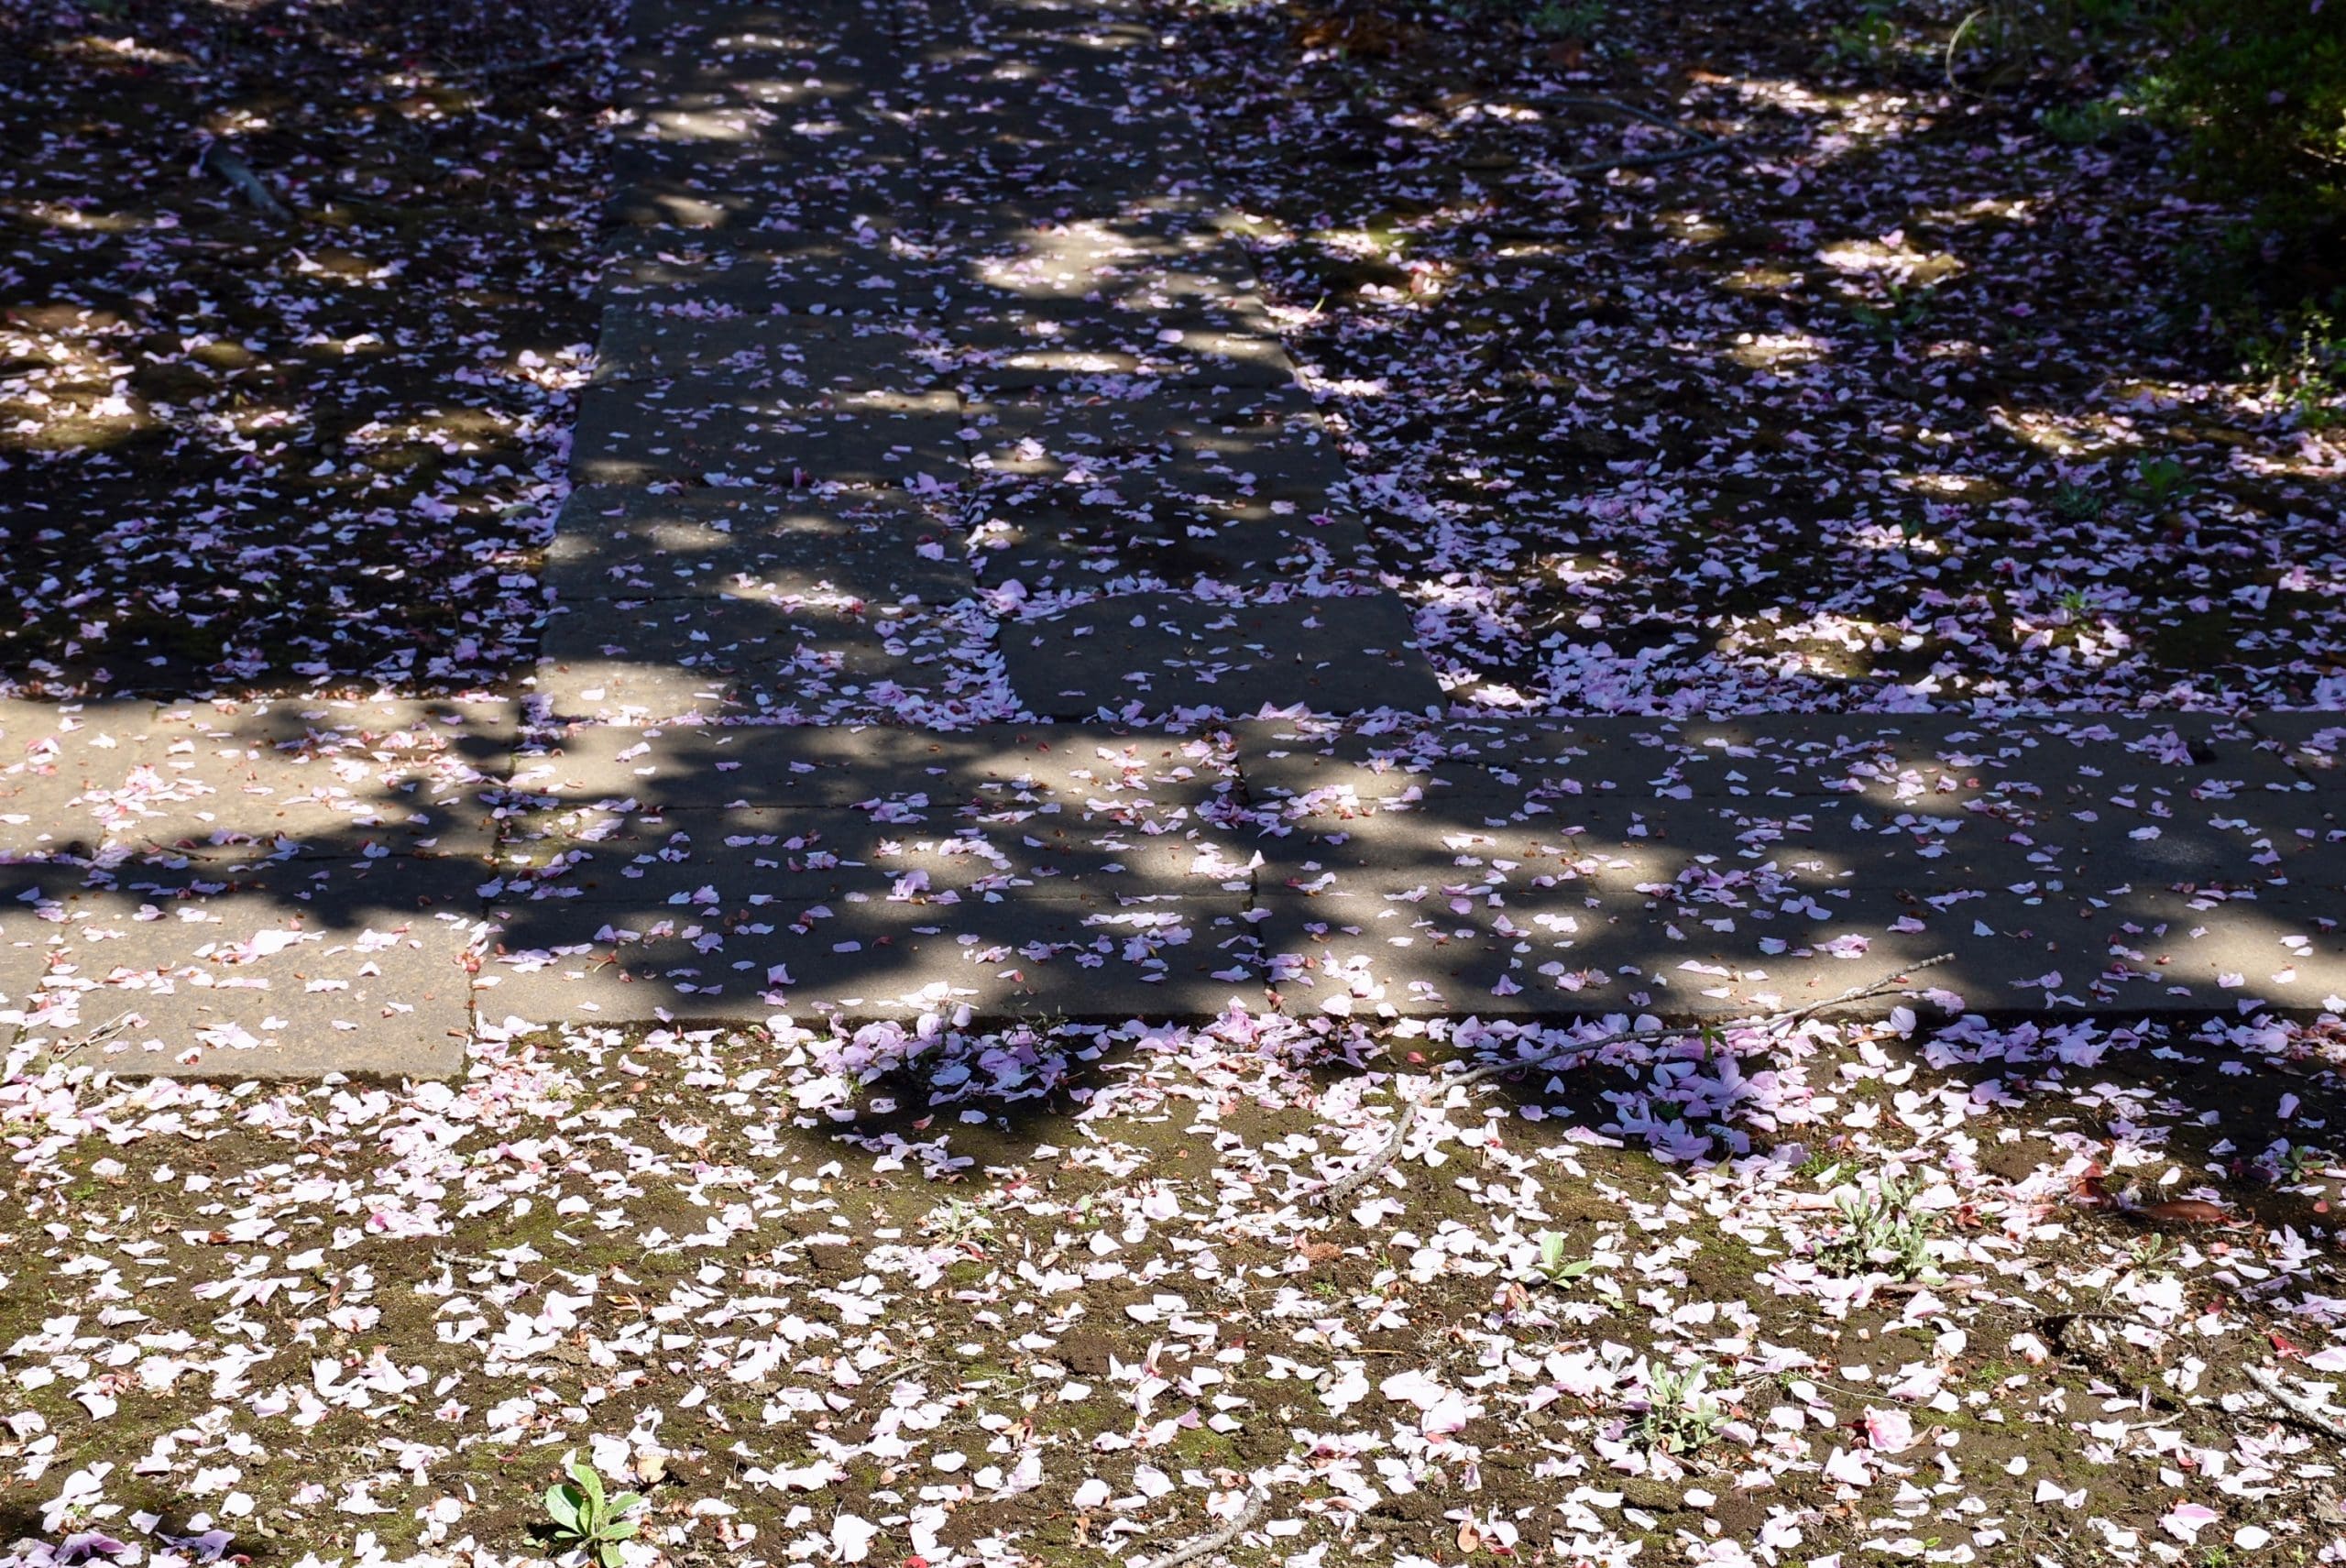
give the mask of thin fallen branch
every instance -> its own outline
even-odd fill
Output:
[[[279,199],[261,177],[236,153],[215,143],[207,146],[200,160],[201,165],[209,169],[233,188],[265,216],[279,222],[291,221],[292,214]]]
[[[476,77],[488,77],[551,68],[589,58],[599,52],[598,46],[584,45],[528,60],[485,62],[470,66],[448,68],[436,73],[441,81],[455,81]]]
[[[115,1036],[126,1032],[140,1021],[140,1015],[133,1012],[125,1012],[109,1022],[55,1046],[51,1051],[52,1058],[60,1059],[90,1046]]]
[[[1943,72],[1946,87],[1959,94],[1966,91],[1957,82],[1956,63],[1958,49],[1965,36],[1979,19],[1987,14],[1986,7],[1977,7],[1965,16],[1951,34],[1944,55]]]
[[[1642,1040],[1682,1036],[1691,1032],[1685,1025],[1657,1025],[1620,1030],[1559,1047],[1555,1052],[1527,1058],[1496,1059],[1438,1081],[1422,1098],[1401,1093],[1393,1126],[1385,1142],[1350,1172],[1325,1184],[1311,1197],[1322,1206],[1335,1207],[1390,1167],[1399,1156],[1425,1099],[1527,1069],[1553,1069],[1616,1045]],[[1902,990],[1913,975],[1953,959],[1952,952],[1938,954],[1884,977],[1797,1009],[1737,1020],[1735,1025],[1789,1028],[1836,1007]]]
[[[1592,108],[1622,115],[1687,138],[1687,145],[1646,154],[1629,155],[1565,166],[1557,172],[1565,175],[1582,175],[1664,165],[1725,149],[1726,143],[1691,126],[1619,100],[1595,96],[1561,95],[1526,100],[1531,106]]]
[[[2265,1393],[2298,1424],[2337,1440],[2346,1441],[2346,1412],[2289,1388],[2277,1374],[2262,1366],[2243,1366],[2243,1374]]]
[[[1220,1552],[1233,1543],[1261,1517],[1270,1500],[1267,1484],[1258,1477],[1250,1483],[1247,1495],[1238,1514],[1232,1520],[1155,1559],[1136,1563],[1133,1568],[1176,1568]]]

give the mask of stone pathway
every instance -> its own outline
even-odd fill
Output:
[[[1136,12],[995,0],[726,5],[639,4],[601,366],[576,431],[574,493],[550,555],[555,611],[533,689],[521,702],[0,707],[0,1019],[32,1042],[137,1071],[454,1073],[477,1022],[896,1014],[1199,1017],[1237,1005],[1394,1016],[1640,1011],[1691,1019],[1810,1003],[1942,951],[1930,979],[1981,1012],[2058,1014],[2346,1009],[2337,758],[2346,725],[2319,715],[1983,721],[1940,716],[1489,723],[1448,719],[1402,601],[1376,578],[1334,447],[1299,391],[1212,187],[1211,140],[1133,64],[1157,48]]]
[[[1412,643],[1408,608],[1374,577],[1361,521],[1334,503],[1345,469],[1288,364],[1211,178],[1211,151],[1189,113],[1130,63],[1158,47],[1138,11],[1016,4],[662,6],[640,14],[616,212],[631,222],[615,244],[599,382],[586,397],[573,462],[582,488],[562,521],[538,717],[564,723],[751,718],[933,722],[1113,716],[1129,722],[1306,702],[1314,711],[1440,710],[1442,693]]]
[[[889,729],[583,725],[521,730],[498,704],[5,710],[0,724],[12,761],[0,784],[0,989],[26,1036],[95,1052],[123,1069],[209,1072],[455,1071],[475,1006],[483,1021],[884,1015],[1199,1017],[1235,1004],[1392,1015],[1535,1016],[1628,1009],[1691,1019],[1815,1000],[1935,952],[1957,957],[1929,977],[1986,1013],[2120,1014],[2338,1009],[2345,993],[2337,757],[2346,729],[2316,715],[2227,721],[2083,718],[2001,727],[1942,717],[1396,726],[1249,720],[1180,737],[1086,724],[990,726],[954,734]]]

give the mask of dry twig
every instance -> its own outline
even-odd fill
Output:
[[[1622,115],[1691,139],[1682,146],[1650,153],[1593,160],[1563,167],[1557,172],[1566,175],[1584,175],[1663,165],[1724,149],[1725,143],[1682,122],[1613,98],[1576,95],[1557,95],[1528,100],[1532,105],[1596,109]]]
[[[112,1020],[52,1047],[51,1054],[54,1058],[61,1058],[90,1046],[115,1036],[133,1027],[143,1019],[136,1012],[125,1012]]]
[[[2296,1423],[2337,1440],[2346,1441],[2346,1412],[2289,1388],[2277,1374],[2264,1367],[2251,1365],[2243,1368],[2244,1375],[2277,1404]]]
[[[1269,1500],[1268,1484],[1258,1476],[1250,1483],[1247,1495],[1237,1515],[1228,1522],[1158,1557],[1135,1563],[1133,1568],[1175,1568],[1210,1555],[1230,1545],[1260,1518]]]
[[[439,71],[436,74],[440,80],[451,82],[477,77],[488,77],[554,68],[587,59],[601,52],[598,45],[585,45],[528,59],[482,62],[471,65],[452,67]]]

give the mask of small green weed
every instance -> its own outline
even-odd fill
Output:
[[[1562,1286],[1579,1279],[1589,1274],[1595,1265],[1593,1258],[1570,1259],[1565,1256],[1565,1238],[1560,1232],[1545,1231],[1538,1238],[1539,1253],[1533,1270],[1539,1278],[1549,1284]]]
[[[1935,1215],[1915,1204],[1924,1185],[1914,1179],[1885,1179],[1873,1193],[1847,1192],[1836,1202],[1841,1223],[1839,1234],[1816,1250],[1818,1266],[1837,1276],[1851,1277],[1880,1271],[1902,1279],[1921,1279],[1935,1273],[1928,1246],[1936,1226]]]
[[[2106,502],[2099,493],[2086,486],[2066,482],[2058,487],[2053,499],[2053,509],[2057,515],[2066,521],[2082,522],[2098,520],[2106,509]]]
[[[1526,23],[1533,31],[1546,37],[1594,41],[1603,30],[1610,11],[1604,0],[1548,0],[1529,13]]]
[[[1892,282],[1887,289],[1887,298],[1883,304],[1858,303],[1850,307],[1851,317],[1865,332],[1885,341],[1892,340],[1927,323],[1933,307],[1927,292],[1910,292],[1902,285]]]
[[[2081,104],[2058,105],[2044,111],[2040,122],[2047,134],[2066,145],[2084,146],[2105,141],[2127,127],[2129,118],[2120,103],[2103,98]]]
[[[2129,1252],[2129,1271],[2154,1279],[2170,1272],[2180,1251],[2175,1243],[2165,1235],[2153,1234],[2138,1241]]]
[[[2306,1182],[2316,1168],[2328,1164],[2330,1157],[2327,1151],[2316,1146],[2299,1146],[2284,1141],[2279,1144],[2277,1153],[2268,1153],[2264,1161],[2272,1168],[2275,1184],[2286,1187],[2297,1186]]]
[[[640,1525],[623,1517],[644,1500],[632,1491],[607,1497],[601,1477],[592,1466],[572,1455],[565,1456],[565,1468],[570,1479],[552,1486],[543,1497],[554,1544],[562,1551],[582,1550],[601,1568],[620,1568],[620,1543],[636,1536]]]
[[[2243,372],[2294,405],[2301,427],[2321,431],[2346,420],[2346,330],[2331,312],[2308,302],[2295,313],[2295,333],[2252,334],[2238,346]]]
[[[1889,15],[1887,6],[1879,3],[1868,5],[1854,21],[1831,27],[1827,34],[1827,55],[1837,63],[1871,68],[1881,66],[1893,59],[1902,43],[1903,32]]]
[[[1713,1440],[1727,1419],[1719,1402],[1709,1391],[1710,1367],[1700,1363],[1685,1370],[1655,1368],[1648,1372],[1646,1407],[1630,1426],[1628,1436],[1650,1451],[1665,1452],[1673,1455],[1694,1453]]]
[[[2162,510],[2189,498],[2197,489],[2183,464],[2176,457],[2164,456],[2143,458],[2138,462],[2133,492],[2136,498],[2155,510]]]
[[[985,1239],[995,1230],[994,1221],[974,1203],[962,1200],[952,1200],[930,1209],[919,1223],[922,1232],[947,1245],[982,1252]]]

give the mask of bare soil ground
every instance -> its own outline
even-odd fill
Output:
[[[854,1034],[574,1031],[491,1042],[453,1089],[124,1087],[59,1070],[0,1091],[14,1171],[0,1293],[0,1512],[18,1537],[94,1530],[147,1546],[220,1528],[251,1561],[515,1561],[544,1552],[539,1495],[572,1450],[651,1497],[633,1562],[1074,1563],[1166,1550],[1255,1483],[1270,1495],[1248,1556],[1310,1564],[1350,1554],[1392,1563],[2317,1562],[2340,1540],[2339,1418],[2322,1408],[2346,1356],[2331,1241],[2341,1044],[2330,1032],[2244,1023],[2188,1032],[1887,1025],[1628,1043],[1556,1067],[1569,1038],[1474,1028],[1390,1031],[1233,1015],[1211,1029]],[[1331,1211],[1315,1194],[1388,1140],[1398,1095],[1422,1102],[1398,1164]],[[1548,1061],[1472,1094],[1441,1087],[1464,1055]]]

